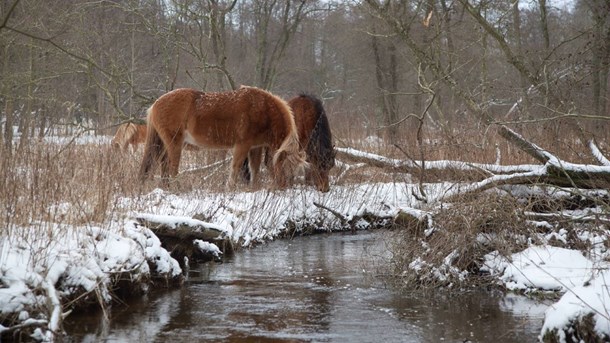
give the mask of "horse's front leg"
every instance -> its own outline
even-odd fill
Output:
[[[242,174],[241,170],[250,150],[251,145],[236,145],[233,149],[232,167],[229,179],[227,184],[229,188],[234,189],[239,179]]]

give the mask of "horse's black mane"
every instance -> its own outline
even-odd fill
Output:
[[[335,165],[335,155],[330,127],[326,113],[321,100],[315,96],[306,93],[302,93],[298,96],[306,98],[313,103],[317,116],[316,124],[312,132],[307,148],[307,155],[310,156],[317,157],[317,162],[320,168],[324,170],[329,170]]]

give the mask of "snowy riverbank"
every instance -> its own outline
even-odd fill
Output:
[[[182,272],[177,261],[171,257],[151,231],[132,220],[136,215],[145,213],[163,216],[167,222],[195,217],[221,231],[236,246],[247,246],[286,235],[291,230],[301,231],[366,229],[391,224],[400,211],[425,216],[427,209],[410,195],[413,185],[401,183],[373,183],[332,187],[331,192],[324,194],[305,187],[273,192],[262,190],[254,192],[212,193],[200,191],[177,195],[158,189],[137,198],[120,198],[113,219],[102,225],[70,227],[40,222],[27,228],[10,228],[8,236],[0,237],[0,282],[0,305],[4,326],[0,326],[0,331],[35,328],[34,337],[50,341],[60,328],[61,317],[75,305],[74,300],[106,304],[111,301],[114,287],[120,282],[123,288],[129,283],[145,288],[151,280],[178,280]],[[496,277],[498,283],[513,290],[565,292],[564,298],[549,308],[543,330],[560,332],[577,317],[592,313],[596,331],[601,336],[610,334],[607,308],[610,304],[606,279],[609,255],[605,235],[592,234],[581,239],[592,244],[586,257],[578,250],[534,245],[508,258],[492,253],[485,257],[485,271]],[[568,234],[556,228],[549,228],[545,234],[548,243],[559,241]],[[451,184],[425,184],[427,194],[444,194]],[[65,203],[62,207],[68,211],[73,204]],[[439,228],[431,227],[426,234],[431,234]],[[469,272],[457,271],[467,278]],[[445,259],[451,264],[451,255]]]

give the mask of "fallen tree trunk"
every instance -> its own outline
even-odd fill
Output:
[[[559,221],[575,223],[585,223],[606,224],[606,225],[610,224],[610,219],[600,215],[588,214],[578,216],[574,215],[570,215],[563,213],[548,213],[528,212],[523,213],[529,220],[542,221]]]
[[[452,160],[426,161],[425,166],[426,171],[451,171],[470,180],[474,178],[480,181],[455,190],[443,196],[440,200],[449,200],[461,194],[477,192],[504,185],[531,184],[544,184],[562,187],[568,187],[586,189],[610,189],[610,167],[603,162],[608,161],[593,144],[591,148],[594,156],[605,165],[576,164],[561,160],[553,154],[530,142],[520,135],[507,127],[503,126],[499,129],[500,135],[516,146],[542,163],[542,165],[522,165],[506,166],[491,164],[472,163]],[[412,173],[419,172],[421,168],[416,161],[394,159],[349,148],[337,148],[337,156],[351,161],[363,163],[376,167],[396,172]]]
[[[545,151],[536,145],[528,141],[523,137],[512,130],[505,126],[501,126],[498,131],[499,135],[525,152],[540,162],[544,164],[550,160],[552,156],[549,156],[549,153]]]
[[[353,162],[360,163],[365,163],[372,166],[397,172],[412,173],[418,171],[421,167],[418,162],[411,160],[403,160],[395,159],[350,148],[336,148],[337,153],[337,157]],[[436,161],[426,161],[425,166],[426,170],[449,170],[467,173],[485,171],[485,173],[504,174],[508,174],[518,172],[527,172],[532,171],[540,167],[539,165],[504,165],[476,163],[452,160],[440,160]]]
[[[544,163],[544,172],[545,182],[553,185],[580,188],[608,188],[610,185],[610,166],[603,166],[583,164],[576,164],[564,161],[549,152],[526,140],[520,135],[503,125],[499,131],[501,136],[505,138],[533,157]],[[598,150],[597,160],[603,160],[604,158]]]
[[[139,214],[134,217],[140,224],[147,227],[158,237],[162,244],[181,265],[182,268],[188,267],[187,261],[193,259],[201,261],[206,261],[219,258],[219,254],[209,254],[201,250],[202,242],[212,243],[213,247],[218,249],[223,254],[230,253],[234,250],[229,238],[227,229],[219,225],[206,222],[196,219],[188,217],[155,215],[151,214]]]
[[[191,241],[195,239],[199,239],[205,241],[212,241],[223,240],[225,231],[218,225],[205,222],[195,219],[187,217],[167,216],[163,216],[148,214],[138,214],[135,218],[138,222],[153,231],[156,236],[177,238]]]

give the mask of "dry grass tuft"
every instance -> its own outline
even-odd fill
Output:
[[[104,221],[112,210],[114,197],[117,193],[134,195],[138,190],[138,186],[130,172],[130,168],[125,168],[125,162],[119,159],[105,146],[78,145],[63,147],[59,145],[41,143],[24,146],[12,153],[4,149],[0,153],[3,163],[0,169],[0,178],[4,183],[0,191],[0,206],[6,210],[6,216],[0,219],[0,223],[5,230],[14,226],[26,226],[33,222],[48,222],[60,224],[80,224]]]
[[[111,218],[118,206],[117,202],[120,197],[136,198],[163,184],[159,178],[142,183],[137,177],[142,151],[123,153],[113,149],[107,144],[71,144],[65,145],[41,142],[34,142],[12,151],[4,148],[0,149],[0,200],[3,215],[0,219],[0,234],[8,234],[14,227],[26,227],[35,222],[76,225],[91,223],[102,223]],[[167,190],[173,192],[187,192],[194,189],[206,189],[212,191],[223,191],[229,163],[225,163],[213,168],[185,172],[176,179],[172,179]],[[200,151],[184,153],[182,169],[186,170],[225,159],[226,151],[221,154]]]

